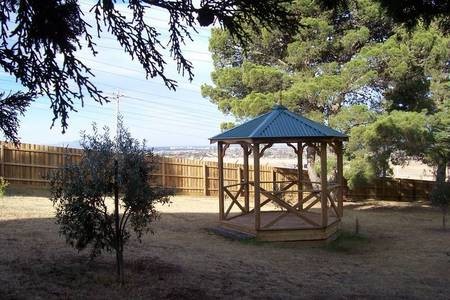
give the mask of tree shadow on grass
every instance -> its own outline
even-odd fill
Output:
[[[298,283],[310,278],[318,278],[307,286],[309,291],[303,290],[305,298],[323,297],[323,281],[340,282],[340,275],[322,274],[323,262],[332,259],[343,265],[347,265],[349,274],[356,272],[360,278],[350,283],[367,288],[363,283],[374,278],[366,277],[358,266],[364,264],[365,260],[392,248],[396,251],[403,251],[402,245],[395,242],[397,235],[393,231],[391,239],[384,239],[372,231],[366,240],[349,235],[335,241],[327,247],[318,249],[287,243],[282,246],[275,244],[232,241],[211,234],[204,228],[217,223],[218,213],[163,213],[161,219],[153,225],[157,235],[144,238],[143,245],[131,240],[126,247],[125,260],[125,271],[126,283],[123,288],[116,285],[114,255],[103,255],[90,263],[87,251],[79,254],[64,243],[64,237],[58,237],[58,228],[54,218],[24,219],[0,221],[0,299],[35,298],[58,299],[62,298],[117,299],[161,299],[256,298],[294,298],[298,297]],[[331,298],[345,297],[350,291],[343,285],[326,295]],[[376,284],[386,284],[382,279],[375,278],[374,284],[366,293],[388,297],[384,292],[376,288]],[[299,262],[304,267],[300,281],[290,281],[290,274],[298,274]],[[375,273],[385,270],[385,264],[372,264]],[[280,256],[286,272],[279,272]],[[440,284],[440,289],[448,289],[444,284]],[[392,283],[391,288],[397,287]]]
[[[416,213],[438,212],[437,208],[430,206],[430,203],[418,202],[412,203],[409,205],[384,205],[378,204],[375,200],[370,202],[354,202],[345,205],[344,210],[348,209],[357,211],[370,212],[378,212],[382,213],[393,212]]]
[[[368,250],[368,246],[370,243],[370,239],[366,236],[362,234],[357,234],[346,231],[341,231],[336,239],[327,244],[324,248],[329,251],[342,253],[349,254],[355,254],[362,253]]]
[[[7,187],[5,196],[27,197],[42,197],[49,198],[50,196],[50,192],[49,188],[36,186],[37,187],[30,186],[11,184],[11,185]]]
[[[58,228],[54,218],[36,218],[0,221],[0,299],[29,299],[33,298],[54,299],[68,298],[85,299],[128,299],[132,298],[151,299],[206,299],[211,298],[207,291],[192,284],[188,281],[189,271],[174,263],[165,261],[147,251],[142,251],[137,255],[132,255],[131,251],[125,256],[125,268],[126,284],[121,288],[116,281],[116,273],[114,255],[106,253],[92,261],[89,256],[89,248],[80,254],[65,244],[63,237],[59,237],[57,232]]]

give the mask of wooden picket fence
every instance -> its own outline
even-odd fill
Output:
[[[0,176],[4,177],[9,183],[14,184],[26,185],[36,187],[45,187],[48,183],[47,176],[51,171],[59,168],[66,163],[74,163],[79,160],[83,152],[79,149],[30,144],[22,144],[16,148],[13,144],[2,142],[0,146]]]
[[[17,148],[9,143],[2,142],[0,146],[0,175],[13,185],[22,185],[34,187],[48,187],[47,174],[61,167],[66,163],[75,163],[81,158],[83,151],[79,149],[30,144],[22,144]],[[214,196],[218,195],[218,171],[217,162],[174,158],[162,157],[158,160],[158,166],[152,175],[150,185],[174,188],[178,194]],[[427,200],[433,185],[431,181],[383,178],[376,180],[372,185],[353,190],[347,190],[346,197],[353,199],[371,199],[407,201],[416,200]],[[269,190],[275,189],[273,182],[287,180],[290,174],[296,173],[294,170],[265,166],[261,166],[261,172],[260,176],[263,188]],[[243,171],[243,166],[239,164],[224,163],[224,170],[225,186],[241,182]],[[250,166],[250,180],[254,180],[252,166]],[[308,178],[306,171],[304,171],[304,179]]]
[[[13,185],[22,185],[36,187],[46,187],[48,183],[48,176],[50,172],[61,167],[66,163],[76,163],[81,158],[83,151],[79,149],[30,144],[21,144],[18,148],[12,144],[2,142],[0,147],[0,175]],[[178,194],[216,196],[218,192],[218,171],[217,162],[161,157],[157,161],[158,166],[151,177],[150,185],[174,188]],[[241,180],[243,171],[243,165],[226,163],[224,169],[225,185],[234,184]],[[285,180],[285,176],[276,172],[275,168],[268,166],[261,166],[261,181],[268,181],[262,187],[273,187],[271,182],[275,180]],[[252,179],[252,166],[250,166],[250,179]]]
[[[370,185],[347,191],[347,197],[354,200],[371,199],[382,200],[403,201],[429,200],[429,196],[434,184],[434,181],[427,181],[408,179],[400,179],[382,178],[376,180]]]
[[[197,160],[173,158],[162,157],[159,161],[159,166],[158,171],[153,174],[153,181],[157,186],[170,187],[174,188],[180,194],[214,196],[218,195],[218,169],[217,162]],[[241,182],[243,175],[243,166],[239,164],[224,163],[224,185],[231,185]],[[260,175],[263,187],[272,189],[273,183],[273,179],[282,180],[286,179],[283,175],[276,172],[275,168],[268,166],[261,166]],[[253,169],[250,165],[249,170],[250,180],[253,180]],[[250,188],[250,193],[253,191]]]

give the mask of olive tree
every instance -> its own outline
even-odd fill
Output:
[[[141,143],[132,137],[123,126],[119,124],[116,139],[111,138],[109,130],[106,126],[101,133],[94,124],[92,134],[82,133],[81,144],[84,151],[79,162],[66,165],[61,169],[53,173],[50,178],[51,194],[51,199],[56,209],[56,221],[60,226],[60,233],[65,236],[66,242],[80,251],[90,246],[92,258],[99,255],[104,251],[115,252],[116,258],[118,279],[122,284],[124,280],[123,265],[124,246],[134,232],[139,242],[144,233],[151,231],[150,225],[159,216],[155,205],[168,203],[172,191],[165,189],[151,186],[150,176],[157,158],[145,146],[145,142]]]

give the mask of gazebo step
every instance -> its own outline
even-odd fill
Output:
[[[304,220],[291,213],[285,217],[269,227],[262,227],[257,231],[253,229],[255,217],[253,212],[248,214],[239,216],[229,220],[223,220],[220,224],[221,228],[231,231],[254,237],[259,241],[269,241],[273,242],[290,241],[329,241],[336,237],[340,228],[340,221],[337,217],[329,216],[329,224],[325,227],[315,227],[308,223],[304,222]],[[261,213],[261,224],[266,224],[283,212],[279,211],[265,211]],[[302,214],[308,217],[308,219],[318,221],[321,217],[319,213],[309,211]]]
[[[255,238],[255,235],[248,233],[243,232],[224,227],[225,226],[220,226],[220,225],[209,229],[216,234],[220,235],[233,240],[246,240]]]

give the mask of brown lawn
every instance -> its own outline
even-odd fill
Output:
[[[56,298],[133,299],[167,298],[171,299],[252,298],[296,299],[301,298],[355,298],[450,299],[450,231],[442,232],[439,212],[419,203],[369,202],[347,203],[343,228],[347,236],[354,230],[355,218],[359,219],[361,233],[367,238],[357,239],[345,238],[328,246],[315,246],[296,243],[258,243],[250,241],[233,241],[211,233],[208,228],[214,226],[217,219],[217,203],[215,198],[174,197],[172,206],[162,208],[162,217],[153,227],[157,234],[146,236],[141,244],[132,239],[125,250],[127,284],[120,289],[115,283],[114,256],[107,254],[90,262],[88,252],[79,253],[65,244],[64,238],[58,235],[58,228],[54,223],[52,206],[47,198],[25,197],[4,197],[0,203],[0,299],[52,299]]]

